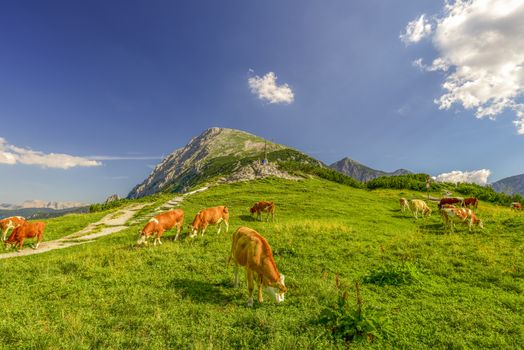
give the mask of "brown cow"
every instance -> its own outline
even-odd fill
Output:
[[[15,216],[6,218],[0,220],[0,230],[2,233],[2,241],[5,241],[6,239],[7,234],[10,229],[13,229],[21,225],[26,222],[26,219],[20,216]]]
[[[258,286],[258,302],[263,303],[262,287],[266,288],[264,289],[274,296],[276,302],[282,302],[287,289],[284,282],[285,276],[279,273],[273,257],[271,248],[267,240],[254,230],[247,227],[240,227],[234,234],[232,238],[232,246],[228,264],[232,260],[235,264],[235,270],[234,285],[238,288],[238,270],[240,265],[245,267],[247,276],[249,297],[247,304],[249,307],[253,306],[253,291],[254,287],[253,278],[255,272]]]
[[[190,237],[195,237],[200,231],[202,236],[203,236],[208,225],[217,225],[218,229],[217,233],[220,233],[222,221],[226,226],[226,233],[229,229],[229,211],[227,207],[223,206],[217,206],[219,207],[208,208],[201,211],[195,216],[193,223],[189,225]]]
[[[266,221],[270,220],[269,219],[270,214],[273,221],[274,221],[275,206],[274,202],[261,201],[256,203],[255,203],[251,209],[250,207],[250,211],[252,215],[256,213],[257,213],[257,220],[258,218],[261,222],[262,221],[261,216],[262,212],[267,212],[267,214]]]
[[[522,206],[520,202],[514,202],[512,203],[511,204],[511,209],[518,210],[522,210]]]
[[[453,223],[456,222],[465,224],[469,225],[468,226],[470,232],[473,226],[477,226],[483,229],[483,224],[481,220],[477,218],[475,214],[471,209],[467,208],[444,208],[441,210],[441,214],[444,220],[446,226],[450,226],[452,233],[454,228]]]
[[[34,249],[37,249],[42,239],[45,226],[45,222],[35,222],[31,223],[26,221],[24,224],[15,228],[9,237],[7,241],[5,241],[6,249],[11,245],[18,246],[18,251],[22,251],[24,240],[27,238],[32,238],[37,237],[37,243]]]
[[[184,211],[180,209],[176,209],[158,215],[150,219],[149,221],[145,226],[140,232],[140,237],[136,244],[147,244],[147,239],[156,233],[156,236],[154,240],[154,244],[156,247],[156,243],[162,244],[161,238],[165,230],[169,230],[176,226],[177,228],[177,233],[174,240],[177,240],[179,236],[183,226],[184,216]]]
[[[465,198],[462,204],[463,207],[469,207],[471,206],[476,209],[478,208],[478,204],[479,202],[478,198],[474,197],[467,197],[469,198]]]
[[[462,205],[463,201],[463,199],[461,198],[442,198],[439,203],[438,206],[439,209],[442,209],[442,206],[445,204],[457,204]]]

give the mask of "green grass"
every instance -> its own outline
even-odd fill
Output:
[[[206,349],[211,348],[320,349],[344,347],[349,345],[334,339],[318,320],[324,309],[336,303],[340,290],[335,283],[336,274],[340,275],[340,288],[354,295],[354,280],[370,279],[360,287],[364,306],[386,318],[393,332],[387,337],[352,343],[353,348],[466,349],[493,348],[522,349],[524,317],[524,265],[523,242],[524,215],[505,208],[481,202],[478,213],[486,228],[469,233],[465,227],[457,227],[454,234],[446,233],[438,214],[419,221],[400,212],[398,197],[414,198],[426,196],[418,192],[380,189],[372,191],[354,188],[316,179],[293,181],[267,179],[259,181],[218,186],[187,198],[182,206],[186,213],[186,227],[198,210],[215,205],[228,205],[231,213],[231,232],[218,235],[214,227],[210,227],[204,238],[174,242],[166,239],[161,247],[134,248],[139,224],[92,243],[38,255],[0,261],[0,348],[48,348],[103,349],[132,348],[158,349],[171,348]],[[247,289],[243,273],[239,290],[232,287],[233,268],[224,265],[229,252],[231,233],[240,226],[251,226],[267,238],[272,247],[279,270],[286,275],[286,301],[276,306],[269,299],[251,309],[246,307]],[[249,214],[249,207],[257,200],[273,200],[277,206],[275,222],[257,222]],[[379,283],[388,277],[396,283]],[[61,225],[70,225],[66,216]]]

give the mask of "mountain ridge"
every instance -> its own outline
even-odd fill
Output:
[[[403,168],[395,170],[394,172],[387,172],[380,170],[373,169],[348,157],[346,157],[328,166],[329,167],[355,179],[362,182],[366,182],[374,179],[381,176],[394,176],[399,175],[412,174],[412,172]]]

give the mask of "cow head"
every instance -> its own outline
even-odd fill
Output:
[[[188,227],[189,237],[195,237],[198,233],[198,229],[195,225],[194,227],[193,224],[189,224]]]
[[[284,282],[285,278],[285,275],[281,274],[280,273],[280,278],[277,282],[269,283],[268,284],[268,285],[265,289],[268,293],[272,295],[276,303],[280,303],[280,302],[284,301],[285,295],[287,291],[287,289]]]
[[[256,206],[252,206],[254,207],[250,208],[250,211],[251,215],[255,214],[256,212]]]
[[[147,244],[147,238],[148,236],[146,232],[143,231],[145,230],[139,230],[138,233],[138,239],[136,244],[138,245]]]

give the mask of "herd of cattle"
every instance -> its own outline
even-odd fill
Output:
[[[232,235],[232,244],[228,264],[233,262],[235,266],[235,286],[238,286],[238,266],[244,266],[246,270],[249,296],[248,305],[253,306],[254,277],[256,277],[258,288],[258,301],[263,302],[262,289],[264,288],[274,297],[275,301],[280,302],[284,300],[284,294],[287,290],[284,281],[284,275],[279,273],[273,257],[271,247],[265,238],[256,231],[247,227],[241,227]],[[477,198],[442,198],[437,205],[445,226],[453,231],[454,223],[466,224],[470,230],[475,226],[483,228],[483,224],[472,209],[477,209],[479,202]],[[25,239],[37,237],[36,249],[42,240],[45,222],[28,222],[22,217],[16,216],[0,220],[0,228],[6,249],[12,246],[21,250]],[[138,245],[147,244],[147,239],[154,236],[154,244],[162,244],[161,239],[165,231],[176,228],[176,235],[174,240],[178,240],[183,228],[184,218],[184,212],[181,208],[158,214],[150,219],[139,233]],[[191,239],[199,234],[203,237],[208,225],[216,225],[220,234],[223,223],[227,233],[229,229],[229,210],[225,205],[204,209],[197,213],[193,221],[188,227],[188,235]],[[418,219],[419,213],[423,218],[430,215],[432,210],[424,200],[400,198],[400,206],[403,213],[410,212]],[[262,213],[267,213],[266,222],[270,217],[274,219],[275,203],[262,201],[254,204],[250,209],[252,215],[256,214],[258,220],[262,220]],[[511,204],[511,209],[522,210],[521,204],[517,202]],[[13,230],[10,236],[6,240],[7,232]]]
[[[479,219],[471,208],[478,209],[479,199],[474,197],[466,198],[456,198],[450,197],[440,199],[438,206],[439,211],[445,226],[450,228],[452,232],[454,229],[454,223],[459,223],[466,224],[470,230],[475,226],[483,228],[483,222]],[[424,217],[431,215],[431,209],[424,200],[416,199],[409,201],[405,198],[400,198],[399,202],[403,213],[410,211],[417,220],[419,212]],[[516,210],[522,210],[522,205],[518,202],[512,202],[510,208]]]

